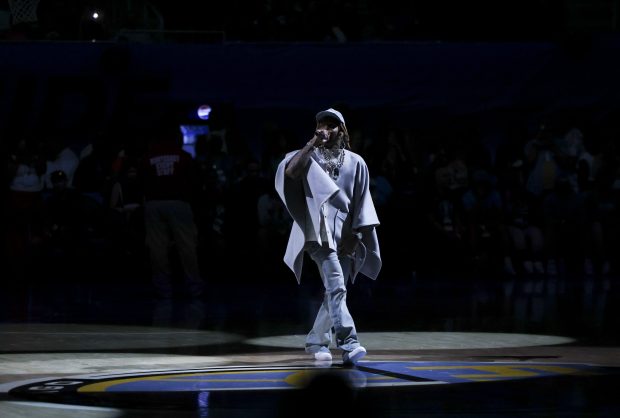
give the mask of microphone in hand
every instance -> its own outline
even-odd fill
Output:
[[[320,130],[316,130],[315,132],[315,136],[318,140],[319,144],[317,145],[320,146],[324,145],[327,141],[329,137],[329,136],[326,131]]]

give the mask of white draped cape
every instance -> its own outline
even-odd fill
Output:
[[[365,161],[356,153],[345,150],[345,159],[339,173],[338,180],[334,181],[323,169],[313,154],[299,179],[291,179],[284,174],[286,166],[296,151],[288,153],[278,166],[275,178],[275,188],[294,221],[291,230],[284,258],[284,262],[294,273],[299,283],[301,279],[304,247],[307,241],[316,240],[321,244],[321,226],[323,217],[323,227],[327,229],[329,239],[326,244],[336,251],[341,238],[355,230],[363,230],[362,240],[355,253],[350,278],[353,283],[359,272],[374,280],[378,275],[382,265],[377,234],[375,228],[379,222],[369,189],[370,178]],[[305,231],[314,231],[314,237],[307,237]]]

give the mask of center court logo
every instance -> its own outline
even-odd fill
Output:
[[[588,375],[605,373],[605,368],[583,364],[510,362],[433,362],[389,361],[383,362],[365,361],[352,368],[333,366],[328,368],[279,366],[275,367],[215,367],[196,370],[155,371],[147,373],[103,374],[44,379],[0,385],[0,392],[7,393],[10,397],[38,399],[70,394],[77,395],[87,395],[121,393],[159,393],[252,390],[286,390],[303,388],[316,374],[331,373],[348,381],[352,387],[370,389],[380,387],[449,384],[537,378],[570,375]]]

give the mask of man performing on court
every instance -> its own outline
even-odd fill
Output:
[[[375,228],[379,222],[369,189],[370,178],[368,168],[363,158],[350,150],[349,137],[343,115],[337,110],[331,108],[320,112],[316,116],[316,128],[313,136],[302,149],[288,153],[278,166],[275,182],[277,192],[294,220],[285,254],[284,260],[300,282],[305,251],[317,265],[325,290],[324,298],[311,330],[306,338],[305,350],[319,361],[330,361],[332,357],[330,349],[333,328],[337,347],[342,350],[344,365],[353,365],[366,354],[366,350],[359,342],[354,322],[346,303],[347,286],[348,279],[353,283],[359,273],[373,279],[377,278],[382,265],[377,234]]]

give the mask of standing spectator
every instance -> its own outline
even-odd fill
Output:
[[[557,135],[549,128],[545,124],[541,124],[535,137],[526,143],[524,148],[525,162],[529,170],[526,182],[526,189],[529,194],[537,198],[537,202],[541,203],[545,196],[554,189],[556,179],[559,173],[559,169],[556,157],[556,149],[554,141]]]
[[[62,141],[58,138],[52,137],[49,142],[49,153],[46,171],[44,178],[46,187],[50,191],[53,186],[51,179],[51,173],[58,171],[61,171],[65,173],[68,188],[69,187],[73,187],[73,178],[79,164],[80,160],[76,153],[66,141]]]
[[[25,140],[20,140],[10,154],[7,164],[9,186],[7,204],[7,219],[11,221],[7,225],[6,244],[9,266],[17,270],[14,272],[22,274],[29,263],[27,262],[34,244],[40,243],[42,237],[43,209],[42,191],[44,186],[42,177],[46,165],[45,161],[32,145]]]
[[[228,202],[227,211],[229,219],[235,219],[228,226],[226,230],[227,238],[232,249],[236,243],[245,241],[249,244],[248,248],[244,248],[237,246],[236,252],[241,256],[251,261],[257,252],[249,249],[255,247],[259,229],[259,222],[257,208],[259,198],[268,188],[268,178],[261,173],[260,162],[253,158],[251,158],[245,162],[244,169],[240,176],[236,179],[231,186]]]
[[[60,267],[72,269],[79,274],[83,274],[86,269],[92,268],[92,263],[101,243],[102,209],[98,202],[83,194],[78,190],[69,186],[69,180],[67,174],[61,170],[56,170],[49,175],[52,188],[44,203],[45,219],[48,253],[51,261],[55,263]]]
[[[279,264],[281,256],[279,249],[285,246],[292,223],[292,219],[275,190],[272,188],[265,191],[258,199],[257,204],[258,224],[259,222],[257,247],[260,253],[260,259],[264,261],[262,264],[267,268],[269,272],[273,272],[272,268]]]
[[[484,170],[476,170],[472,175],[471,185],[462,196],[462,202],[468,242],[475,261],[494,262],[496,257],[501,255],[504,263],[504,270],[510,274],[515,274],[506,244],[504,226],[502,216],[502,201],[500,193],[496,190],[496,177]]]
[[[565,268],[567,262],[584,261],[583,247],[580,243],[584,240],[583,232],[586,216],[584,203],[582,197],[575,192],[568,175],[562,175],[557,178],[554,190],[546,196],[543,202],[544,230],[545,251],[547,256],[547,275],[554,276],[559,273],[558,268]]]
[[[143,192],[138,177],[138,171],[139,163],[133,159],[127,159],[123,165],[118,177],[112,185],[108,203],[108,212],[110,220],[111,232],[118,247],[122,249],[122,254],[128,256],[133,256],[137,254],[141,254],[144,243],[144,204]]]
[[[152,273],[152,280],[157,297],[168,299],[174,297],[174,284],[172,266],[172,246],[176,250],[184,278],[185,290],[190,297],[195,298],[202,296],[204,283],[200,273],[197,251],[197,242],[198,234],[191,203],[194,190],[194,163],[190,154],[182,149],[182,137],[180,131],[173,126],[155,131],[147,151],[141,160],[140,177],[143,182],[145,201],[144,211],[145,225],[145,237]]]
[[[532,205],[531,200],[524,188],[520,188],[514,187],[505,189],[502,200],[504,215],[506,219],[507,236],[509,247],[509,254],[505,260],[505,272],[512,274],[514,270],[512,262],[516,259],[520,262],[523,267],[523,271],[527,274],[531,274],[535,273],[540,274],[544,273],[544,266],[543,262],[544,252],[544,241],[542,227],[536,222],[536,218],[532,213]]]
[[[440,152],[428,169],[425,185],[420,203],[424,221],[420,225],[422,233],[421,250],[423,254],[421,261],[425,264],[424,268],[428,268],[435,273],[440,273],[444,274],[462,270],[465,266],[467,248],[466,247],[462,198],[465,189],[457,179],[460,173],[464,173],[466,183],[468,170],[464,161],[458,158],[451,161]]]

